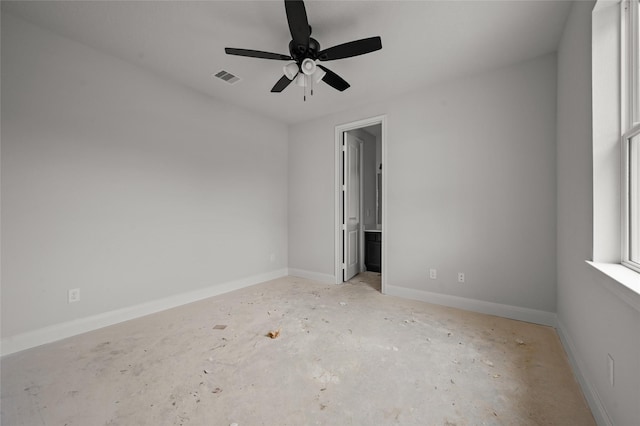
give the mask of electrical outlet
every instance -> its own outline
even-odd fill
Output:
[[[458,272],[458,282],[463,283],[465,282],[465,274],[462,272]]]
[[[429,271],[429,275],[430,279],[437,279],[437,270],[433,268],[432,267]]]
[[[69,289],[68,292],[68,303],[72,303],[80,301],[80,289],[78,288],[74,289]]]
[[[609,379],[611,387],[615,386],[614,385],[614,360],[610,354],[606,354],[608,355],[608,371]]]

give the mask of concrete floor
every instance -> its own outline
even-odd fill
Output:
[[[344,285],[328,285],[293,277],[283,278],[15,354],[1,359],[1,425],[306,425],[595,425],[581,392],[573,376],[556,332],[552,328],[382,295],[378,293],[379,274],[365,273]],[[268,332],[280,330],[278,338],[268,338]]]

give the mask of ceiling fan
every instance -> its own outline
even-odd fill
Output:
[[[322,81],[339,91],[343,91],[351,86],[337,74],[317,62],[328,61],[352,57],[382,49],[381,40],[379,36],[357,40],[335,46],[322,50],[318,41],[311,37],[311,27],[308,22],[303,0],[285,0],[285,10],[292,39],[289,44],[289,55],[247,49],[225,48],[226,54],[256,58],[287,61],[294,61],[284,66],[284,75],[276,83],[270,92],[282,92],[294,79],[297,85],[304,87],[311,86],[311,94],[313,94],[313,84]]]

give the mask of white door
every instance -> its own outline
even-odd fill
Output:
[[[348,280],[360,272],[360,224],[361,220],[360,209],[360,142],[356,137],[345,132],[344,134],[345,150],[344,172],[345,186],[344,208],[345,234],[344,242],[345,264],[344,282]]]

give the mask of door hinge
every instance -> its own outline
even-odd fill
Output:
[[[342,187],[342,191],[346,191],[346,184],[343,184]]]
[[[346,145],[343,144],[342,149],[343,152],[346,152]]]
[[[343,224],[342,227],[342,229],[346,231],[347,227],[346,224]]]
[[[346,263],[342,263],[342,269],[345,270],[346,268]]]

